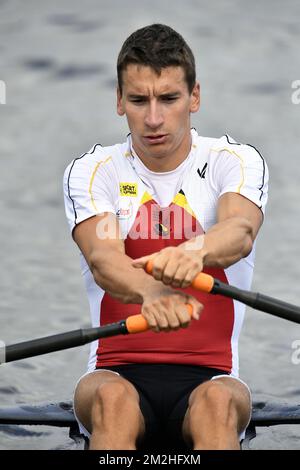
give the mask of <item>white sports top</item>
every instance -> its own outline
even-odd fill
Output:
[[[181,188],[182,182],[185,174],[189,169],[192,159],[192,153],[190,153],[186,159],[175,169],[167,172],[155,172],[148,169],[143,163],[135,152],[131,145],[131,156],[129,158],[133,167],[139,176],[150,190],[156,202],[162,207],[167,207],[172,201],[174,196]]]
[[[220,138],[210,138],[199,136],[196,131],[191,130],[192,144],[190,153],[184,162],[174,170],[166,173],[155,173],[146,168],[132,149],[130,135],[124,143],[106,147],[96,144],[90,151],[71,162],[64,173],[64,188],[66,213],[71,231],[82,221],[103,212],[112,212],[118,218],[127,255],[134,258],[149,254],[168,246],[176,246],[186,240],[205,232],[217,222],[216,217],[218,198],[226,192],[239,193],[253,202],[264,212],[267,200],[268,180],[268,170],[264,159],[254,147],[237,143],[227,135]],[[99,365],[106,366],[130,363],[172,363],[202,365],[222,370],[238,376],[238,340],[244,316],[245,306],[236,301],[195,291],[189,287],[185,291],[199,299],[205,308],[199,321],[193,323],[189,328],[176,331],[162,337],[150,331],[137,335],[119,336],[96,341],[91,346],[88,369],[92,370]],[[81,265],[89,300],[93,327],[124,319],[129,315],[139,313],[140,305],[125,305],[114,299],[96,284],[85,260],[81,253]],[[206,268],[206,272],[223,281],[244,289],[250,289],[253,270],[254,248],[249,256],[226,269]]]

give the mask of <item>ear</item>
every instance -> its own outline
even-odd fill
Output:
[[[125,112],[123,104],[122,97],[119,87],[117,89],[117,111],[118,115],[122,116],[126,113]]]
[[[200,83],[198,82],[196,82],[192,92],[191,94],[190,111],[192,113],[194,113],[198,111],[200,107]]]

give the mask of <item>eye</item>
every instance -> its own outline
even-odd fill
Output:
[[[179,98],[176,96],[163,96],[162,99],[162,101],[167,102],[173,102],[177,100]]]
[[[140,104],[145,103],[146,99],[145,101],[145,98],[141,97],[141,98],[136,97],[138,98],[132,98],[131,97],[130,102],[137,104]]]

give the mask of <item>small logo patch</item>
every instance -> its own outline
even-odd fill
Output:
[[[120,183],[120,195],[125,196],[137,197],[137,184],[135,183],[129,183],[125,182],[127,183]]]
[[[204,179],[205,177],[208,164],[206,162],[201,171],[200,170],[198,167],[197,173],[199,174],[200,178]]]
[[[121,220],[128,219],[132,216],[132,210],[133,206],[131,200],[130,203],[125,207],[125,206],[118,209],[116,214],[117,218]]]

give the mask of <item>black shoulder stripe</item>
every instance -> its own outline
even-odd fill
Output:
[[[68,190],[68,195],[70,199],[72,202],[74,213],[75,218],[74,221],[75,226],[77,223],[77,212],[76,212],[74,200],[72,199],[70,191],[70,179],[71,173],[76,161],[80,160],[81,159],[85,156],[89,154],[93,154],[97,146],[101,146],[101,144],[97,144],[99,143],[95,144],[91,152],[87,152],[82,155],[74,160],[71,166],[69,173],[67,182]]]
[[[228,143],[232,145],[243,145],[240,143],[234,142],[230,142],[229,137],[226,133],[225,136],[227,140]]]
[[[250,144],[245,144],[247,145],[255,150],[257,150],[256,151],[260,157],[262,161],[263,169],[262,183],[260,187],[258,188],[261,192],[260,199],[261,201],[263,194],[263,190],[265,175],[265,161],[263,157],[256,147]]]
[[[260,157],[262,161],[263,169],[262,183],[260,187],[258,188],[261,193],[260,197],[260,201],[263,195],[263,190],[265,175],[265,161],[263,157],[256,147],[250,144],[244,144],[246,145],[253,148],[258,154]],[[231,142],[230,143],[229,137],[226,133],[225,136],[227,140],[228,143],[232,145],[242,145],[241,143]]]

